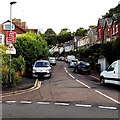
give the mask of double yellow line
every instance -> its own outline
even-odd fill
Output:
[[[24,90],[20,90],[18,91],[12,92],[1,94],[0,93],[0,98],[6,97],[9,96],[18,95],[26,93],[39,89],[41,86],[41,80],[40,82],[37,78],[34,85],[34,86],[30,88]]]

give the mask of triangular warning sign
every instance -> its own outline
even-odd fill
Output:
[[[10,43],[6,51],[7,54],[16,54],[16,50],[12,43]]]
[[[14,47],[12,43],[10,43],[7,50],[14,51],[15,48]]]

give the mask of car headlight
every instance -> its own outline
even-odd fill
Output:
[[[36,71],[34,68],[32,72],[35,73]]]
[[[47,72],[50,73],[51,71],[51,69],[48,69]]]

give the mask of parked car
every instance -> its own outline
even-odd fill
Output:
[[[48,60],[38,60],[34,63],[32,73],[33,77],[39,77],[37,78],[42,77],[51,77],[51,68],[50,64]]]
[[[76,63],[77,65],[78,59],[74,59],[69,63],[69,67],[75,67]]]
[[[51,65],[56,65],[56,58],[54,57],[49,57],[48,59]]]
[[[106,68],[106,70],[101,72],[100,75],[100,83],[101,85],[105,85],[107,83],[111,84],[120,85],[120,60],[116,60],[118,61],[114,61],[111,65]]]
[[[85,73],[90,74],[91,70],[90,64],[87,62],[82,61],[78,61],[78,62],[75,66],[73,71],[76,73]]]

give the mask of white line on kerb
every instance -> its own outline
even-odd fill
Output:
[[[97,90],[94,91],[105,97],[111,100],[112,101],[113,101],[118,104],[120,104],[120,102],[108,96]]]
[[[114,110],[118,109],[116,107],[112,107],[102,106],[98,106],[98,108],[105,109],[109,109]]]
[[[90,87],[77,79],[76,80],[76,81],[88,88],[90,89]]]
[[[29,101],[22,101],[19,103],[27,104],[31,104],[33,102]]]
[[[87,105],[81,104],[77,104],[74,106],[79,107],[91,107],[91,105]]]
[[[51,103],[49,102],[37,102],[37,104],[43,104],[46,105]]]
[[[69,106],[69,103],[55,103],[55,105],[58,105]]]

